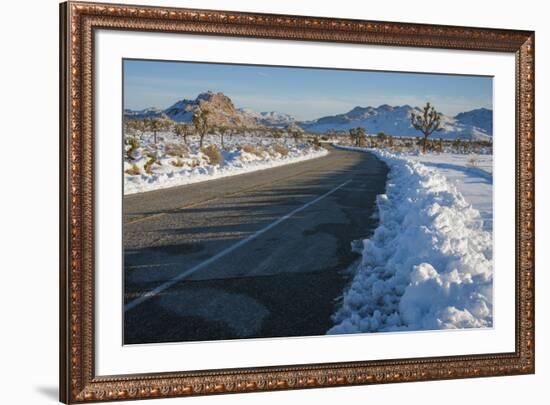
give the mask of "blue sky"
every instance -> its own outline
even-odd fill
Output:
[[[139,109],[150,107],[166,108],[182,98],[193,99],[200,93],[207,91],[222,92],[231,98],[237,108],[251,108],[257,111],[276,111],[290,114],[301,120],[314,119],[323,116],[347,112],[356,106],[378,106],[382,104],[420,106],[429,101],[440,111],[449,115],[481,107],[492,108],[492,79],[488,77],[360,71],[306,68],[293,68],[177,62],[124,60],[124,108]]]

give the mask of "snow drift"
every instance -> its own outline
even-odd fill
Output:
[[[333,317],[335,326],[329,330],[328,334],[391,331],[492,327],[492,303],[493,272],[492,261],[492,234],[483,230],[483,222],[478,211],[468,204],[455,186],[436,170],[404,157],[399,157],[386,152],[371,150],[388,164],[390,169],[386,192],[377,199],[380,223],[371,238],[362,241],[362,259],[342,300],[342,304]]]

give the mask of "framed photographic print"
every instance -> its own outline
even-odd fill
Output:
[[[61,151],[61,401],[70,403],[523,374],[534,373],[534,32],[94,3],[67,2],[60,5]]]

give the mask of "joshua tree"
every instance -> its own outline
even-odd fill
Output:
[[[160,131],[166,130],[167,128],[167,122],[168,121],[157,118],[149,118],[151,119],[146,119],[144,120],[145,128],[151,132],[153,132],[154,138],[154,142],[156,145],[157,141],[157,133]]]
[[[286,145],[288,142],[288,138],[290,134],[288,129],[283,129],[281,132],[282,140],[283,138],[283,143]]]
[[[351,139],[351,140],[355,145],[356,146],[360,146],[361,142],[365,137],[365,132],[364,128],[360,127],[356,127],[358,128],[353,128],[349,130],[349,135]]]
[[[136,126],[135,128],[134,120],[127,120],[127,118],[124,122],[124,134],[126,135],[130,135],[132,136],[137,135]]]
[[[361,146],[363,143],[366,137],[366,133],[364,128],[362,127],[358,127],[356,131],[357,131],[357,138],[356,143],[357,141],[357,146]]]
[[[195,134],[195,129],[193,125],[189,123],[185,125],[184,132],[183,137],[184,135],[184,140],[187,144],[187,137],[192,136]]]
[[[224,135],[228,133],[229,132],[229,128],[225,126],[221,125],[216,128],[216,132],[220,135],[221,147],[221,149],[225,149],[224,140]]]
[[[152,123],[153,119],[151,118],[145,118],[143,121],[143,126],[145,131],[152,131]],[[155,144],[156,142],[156,133],[155,135]]]
[[[294,143],[297,144],[300,139],[301,139],[303,135],[302,132],[296,129],[292,129],[294,130],[291,130],[291,134],[294,140]]]
[[[271,133],[273,138],[277,140],[277,139],[281,138],[282,134],[282,132],[280,128],[272,128]]]
[[[387,135],[383,132],[378,132],[376,136],[379,141],[383,143],[386,141],[387,137]]]
[[[357,144],[356,137],[357,132],[356,129],[358,128],[350,128],[349,131],[349,135],[351,143],[356,145]]]
[[[185,145],[186,143],[187,145],[188,125],[179,123],[174,125],[173,130],[174,134],[175,134],[179,137],[183,137]]]
[[[146,130],[143,120],[138,120],[132,119],[125,122],[125,124],[126,132],[132,135],[135,135],[141,138],[141,134]]]
[[[367,135],[365,131],[365,128],[361,127],[358,127],[357,130],[357,145],[359,146],[363,145],[364,142],[367,137]]]
[[[207,109],[199,108],[194,112],[193,119],[193,123],[200,136],[200,148],[203,148],[204,138],[210,128],[209,119],[210,112]]]
[[[423,109],[422,113],[418,114],[413,112],[411,115],[411,123],[414,128],[419,131],[423,133],[423,153],[425,153],[427,144],[427,138],[434,132],[442,130],[441,125],[441,114],[435,110],[435,109],[428,101]]]

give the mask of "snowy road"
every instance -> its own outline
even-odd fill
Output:
[[[368,237],[378,223],[370,217],[375,209],[375,196],[384,192],[387,167],[372,155],[333,149],[328,156],[278,168],[192,185],[124,197],[125,295],[125,343],[229,339],[252,337],[323,335],[330,327],[336,298],[341,295],[347,281],[341,271],[354,262],[359,256],[351,251],[350,242]]]

